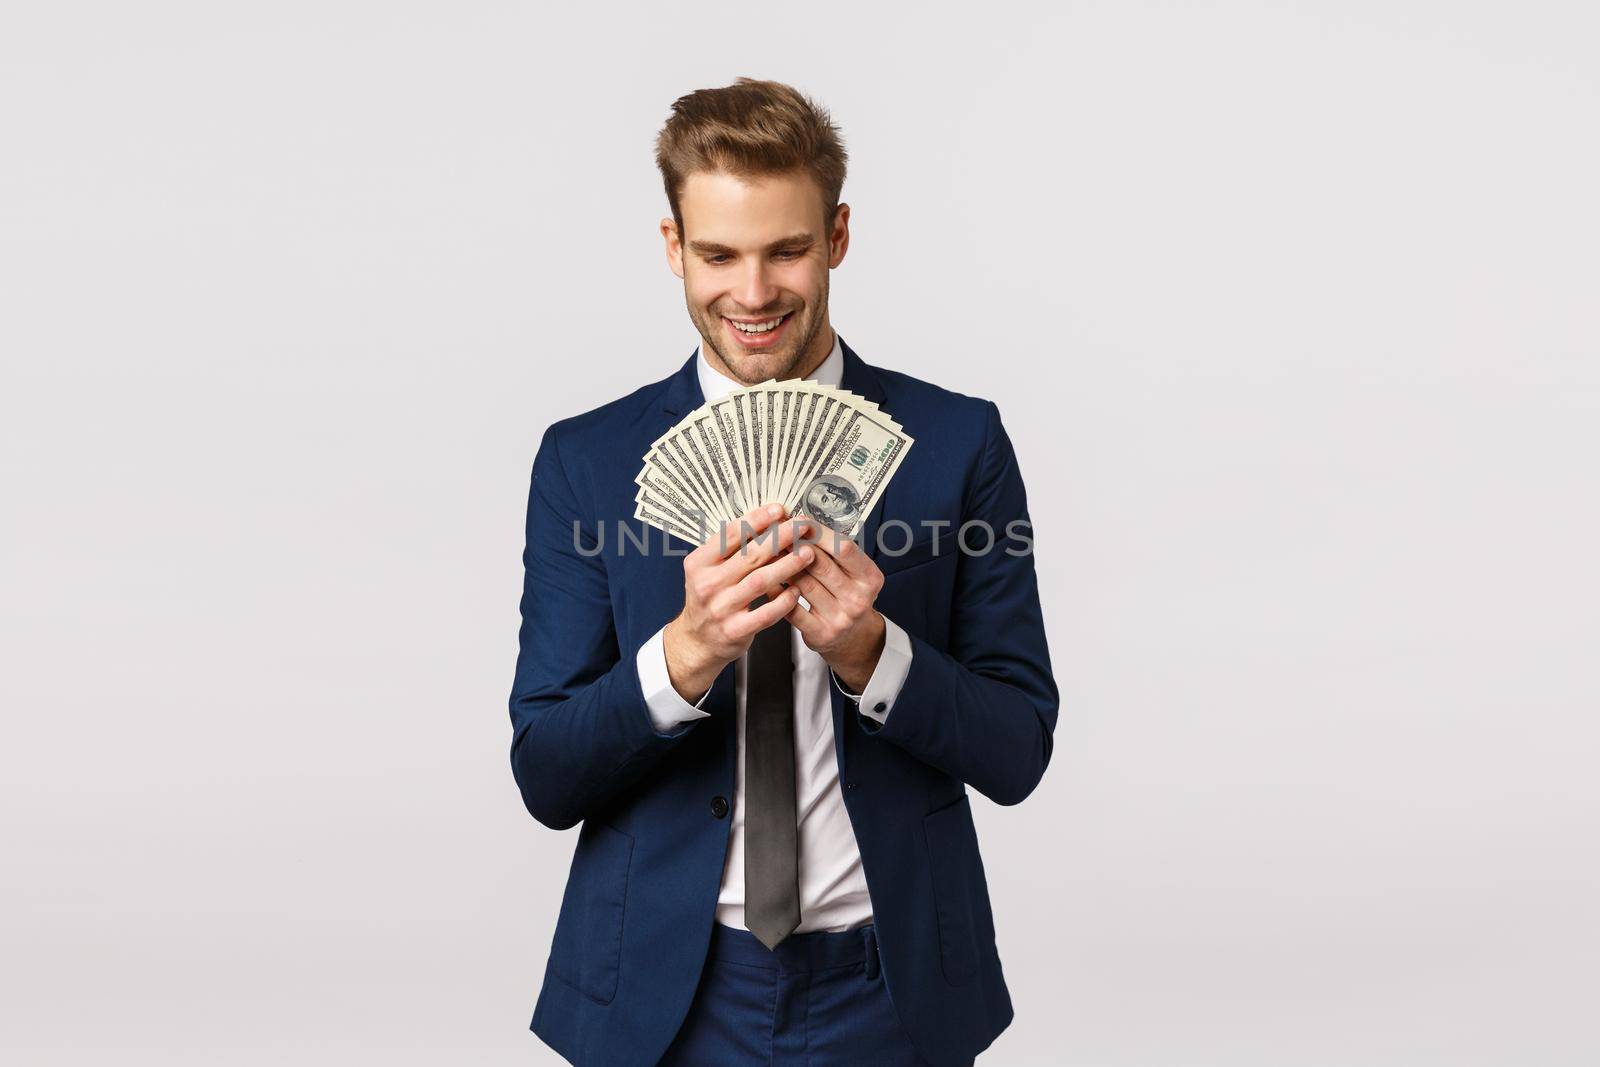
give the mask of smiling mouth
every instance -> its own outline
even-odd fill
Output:
[[[737,332],[746,336],[758,337],[776,330],[791,316],[793,312],[767,319],[746,321],[736,320],[723,316],[724,320]]]

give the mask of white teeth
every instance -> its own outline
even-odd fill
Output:
[[[738,329],[748,334],[757,334],[769,332],[781,323],[782,319],[781,317],[764,324],[749,325],[728,320]]]

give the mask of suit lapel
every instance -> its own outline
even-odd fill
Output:
[[[661,408],[675,420],[699,407],[704,401],[697,368],[698,352],[698,347],[678,371],[669,379],[661,396]]]

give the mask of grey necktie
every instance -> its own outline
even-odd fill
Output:
[[[790,623],[782,620],[757,634],[748,652],[745,730],[745,920],[747,928],[769,949],[775,948],[800,922],[798,875],[793,670]]]

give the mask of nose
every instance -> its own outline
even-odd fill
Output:
[[[776,300],[779,288],[771,282],[767,275],[767,265],[762,257],[750,257],[744,270],[733,292],[734,297],[750,315],[758,314]]]

